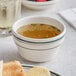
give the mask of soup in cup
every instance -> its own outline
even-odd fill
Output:
[[[12,28],[14,40],[18,48],[19,52],[20,55],[24,58],[30,61],[39,62],[43,62],[48,61],[54,59],[55,55],[56,56],[59,49],[61,45],[64,40],[64,37],[66,30],[65,26],[59,21],[53,18],[46,16],[28,16],[30,17],[26,17],[21,19],[16,22],[15,23]]]

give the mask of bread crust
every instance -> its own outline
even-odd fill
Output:
[[[28,70],[27,75],[28,76],[51,76],[51,75],[48,69],[44,67],[38,66],[34,66],[34,67]]]
[[[2,72],[3,76],[26,76],[24,71],[19,61],[11,61],[13,62],[4,63],[3,66],[3,74]]]

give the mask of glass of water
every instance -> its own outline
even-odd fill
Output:
[[[0,36],[9,36],[11,33],[11,28],[13,24],[16,20],[20,18],[21,14],[21,0],[0,0]]]

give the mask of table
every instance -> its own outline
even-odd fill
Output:
[[[57,12],[65,9],[70,8],[76,7],[76,0],[60,0],[59,3],[56,4],[53,8],[49,7],[49,9],[42,11],[38,11],[30,10],[22,6],[23,7],[22,12],[22,17],[31,15],[44,14],[48,15],[57,19],[63,22],[66,26],[67,30],[65,40],[61,48],[61,49],[58,54],[56,58],[52,61],[47,62],[43,63],[36,63],[30,62],[26,60],[23,59],[19,54],[16,46],[13,40],[12,36],[4,38],[0,38],[0,60],[4,60],[4,62],[15,60],[18,60],[22,63],[24,63],[28,65],[36,65],[43,66],[47,67],[51,70],[59,73],[63,76],[76,76],[76,30],[74,29],[68,24],[64,21],[56,14]]]

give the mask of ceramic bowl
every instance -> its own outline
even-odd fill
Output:
[[[22,4],[27,7],[35,10],[40,10],[50,8],[59,0],[52,0],[45,2],[37,2],[26,0],[22,0]]]
[[[30,61],[39,62],[43,62],[48,61],[54,58],[56,55],[59,49],[59,48],[64,40],[64,36],[66,31],[66,29],[64,25],[65,24],[63,24],[59,21],[53,18],[46,16],[28,16],[30,17],[26,17],[21,19],[16,22],[15,23],[12,28],[14,40],[18,48],[20,55],[24,58]],[[31,24],[36,23],[40,23],[52,25],[60,29],[61,30],[61,34],[60,34],[56,36],[51,38],[41,39],[37,39],[26,37],[23,36],[17,33],[18,28],[22,27],[21,26],[30,24],[33,23]]]

